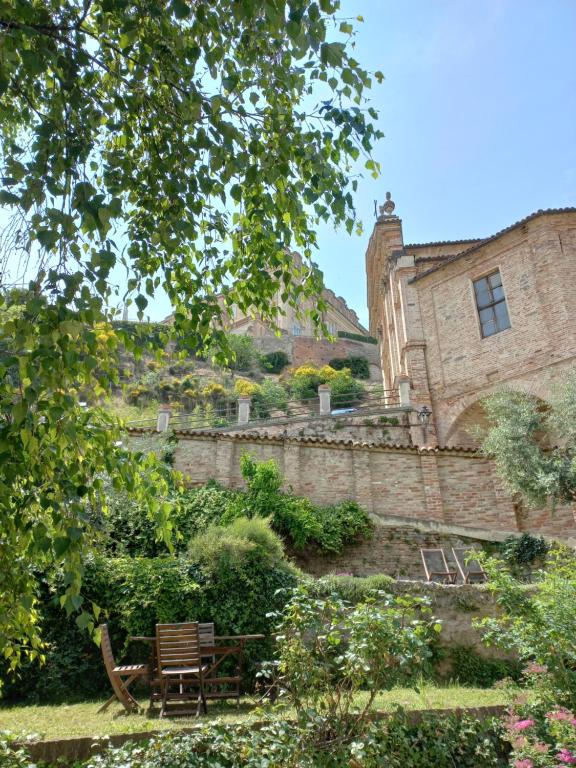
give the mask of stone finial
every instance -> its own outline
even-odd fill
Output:
[[[385,215],[391,215],[395,209],[395,203],[392,201],[390,192],[386,192],[386,200],[384,204],[379,207],[381,217]]]

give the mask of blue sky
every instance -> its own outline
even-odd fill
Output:
[[[377,182],[368,177],[360,182],[355,204],[365,227],[361,238],[322,228],[317,262],[324,272],[326,285],[345,298],[367,323],[364,254],[373,225],[373,199],[383,202],[386,190],[390,190],[403,225],[405,243],[487,236],[541,208],[576,205],[576,1],[568,0],[342,0],[347,16],[363,15],[364,23],[358,25],[356,57],[366,68],[383,71],[386,81],[373,89],[373,103],[380,112],[379,125],[386,135],[374,152],[383,169]]]

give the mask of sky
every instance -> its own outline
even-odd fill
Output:
[[[373,153],[382,166],[379,180],[362,179],[354,202],[365,229],[361,237],[325,226],[320,231],[320,247],[316,260],[323,271],[326,285],[343,297],[367,325],[365,252],[374,223],[374,198],[381,204],[389,190],[403,223],[404,243],[486,237],[539,209],[576,205],[576,0],[376,0],[342,0],[346,16],[362,15],[365,23],[357,24],[356,57],[366,69],[383,71],[386,81],[372,90],[372,103],[379,111],[379,128],[386,134]]]
[[[319,249],[314,258],[324,273],[325,284],[348,302],[367,327],[365,252],[374,223],[374,200],[381,204],[389,190],[403,223],[404,243],[454,240],[489,236],[539,209],[576,205],[576,0],[342,0],[341,17],[354,19],[361,14],[364,23],[353,22],[357,31],[354,56],[366,70],[384,72],[384,84],[375,83],[370,93],[371,103],[379,112],[378,126],[386,135],[375,147],[374,157],[381,165],[381,176],[374,181],[366,171],[354,197],[356,209],[365,229],[360,237],[324,224],[319,231]],[[171,310],[167,297],[160,291],[146,310],[151,320],[162,320]],[[135,308],[130,307],[130,318],[135,320]],[[116,277],[121,284],[126,278],[119,273]]]

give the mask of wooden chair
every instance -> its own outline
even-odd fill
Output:
[[[426,576],[428,582],[434,582],[448,584],[454,584],[457,577],[457,571],[449,570],[444,553],[442,549],[420,549],[421,556]]]
[[[474,551],[473,548],[453,548],[452,549],[453,556],[464,584],[479,583],[486,582],[488,577],[481,564],[478,560],[470,557],[471,553]]]
[[[114,693],[97,712],[104,712],[116,699],[123,705],[128,713],[140,710],[138,703],[129,692],[130,685],[136,680],[148,674],[148,666],[143,664],[129,665],[116,665],[113,653],[107,623],[99,626],[101,634],[101,647],[104,663]]]
[[[206,648],[210,647],[211,653],[206,656],[202,653],[202,661],[208,665],[204,678],[205,695],[207,699],[228,699],[235,698],[239,708],[240,702],[241,671],[243,648],[241,644],[215,646],[214,623],[199,623],[200,645]],[[235,658],[235,668],[233,673],[222,675],[220,667],[225,658]]]
[[[162,698],[161,718],[167,714],[167,701],[196,701],[196,715],[200,715],[201,707],[207,713],[206,698],[204,688],[204,674],[210,667],[202,662],[202,657],[198,622],[173,624],[156,624],[157,659]],[[180,710],[181,715],[186,713]]]

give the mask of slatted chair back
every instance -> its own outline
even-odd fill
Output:
[[[426,575],[428,581],[433,581],[441,583],[445,583],[450,576],[451,572],[448,567],[444,553],[442,548],[436,549],[421,549],[420,551]]]
[[[210,622],[210,623],[198,623],[200,642],[200,646],[214,646],[215,640],[214,623]]]
[[[189,623],[167,624],[156,624],[156,630],[158,665],[160,671],[172,668],[197,668],[201,666],[201,648],[198,621]]]
[[[483,582],[487,580],[487,575],[479,561],[471,556],[474,551],[474,548],[456,548],[452,547],[452,552],[462,579],[464,583],[472,583]]]

